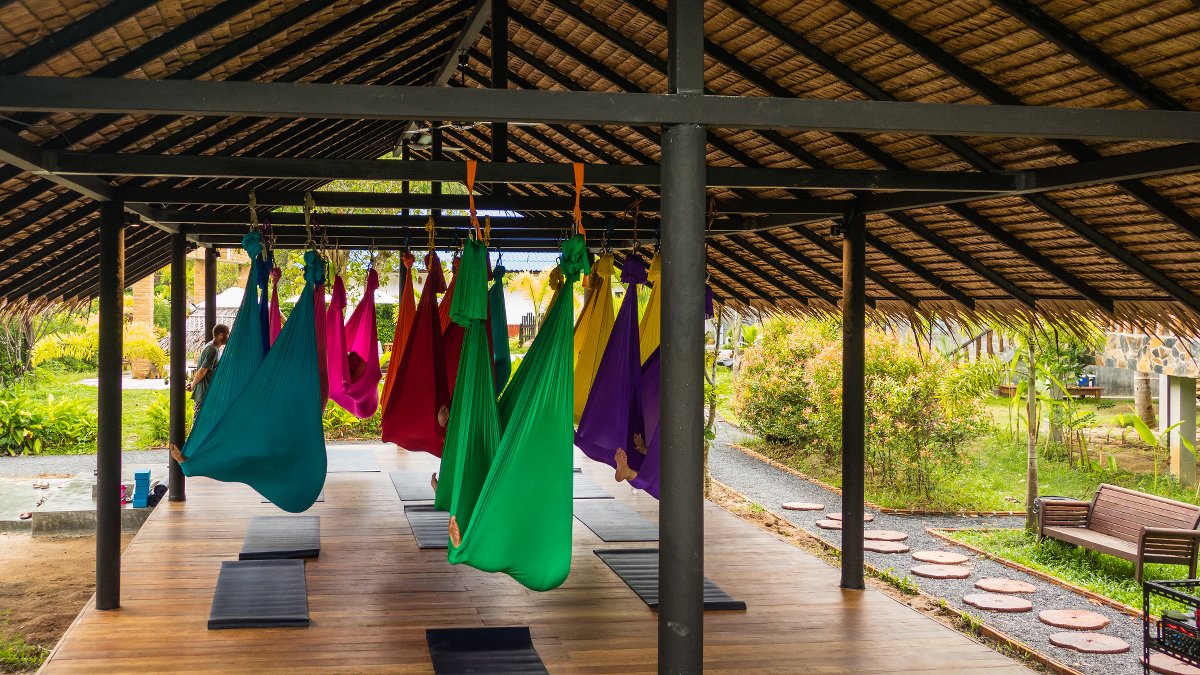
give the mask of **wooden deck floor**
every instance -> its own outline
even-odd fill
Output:
[[[595,547],[631,547],[627,544],[604,544],[576,520],[573,568],[567,583],[550,593],[532,593],[507,577],[447,564],[444,551],[420,551],[416,545],[387,472],[433,469],[435,458],[375,445],[382,472],[329,474],[324,501],[312,507],[322,522],[322,553],[306,569],[311,627],[298,629],[207,630],[206,624],[220,561],[236,559],[249,517],[281,512],[244,486],[190,479],[187,503],[160,505],[123,555],[122,610],[100,613],[88,604],[43,667],[45,673],[176,672],[354,672],[432,673],[424,635],[426,627],[529,625],[538,651],[551,673],[621,673],[656,671],[656,616],[591,552]],[[711,612],[705,622],[705,663],[708,672],[771,673],[867,673],[1028,672],[1023,667],[875,591],[840,591],[836,570],[711,504],[706,506],[706,575],[750,607],[747,612]],[[616,486],[603,468],[586,461],[584,471],[628,505],[655,519],[657,502]]]

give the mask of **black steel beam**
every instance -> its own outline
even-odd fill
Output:
[[[188,403],[185,388],[187,380],[187,333],[186,318],[188,309],[186,275],[188,243],[183,234],[171,234],[171,262],[169,375],[170,400],[169,409],[169,443],[182,449],[187,436],[185,407]],[[178,463],[172,456],[169,460],[169,501],[185,501],[186,497],[183,471]]]
[[[217,324],[216,315],[217,253],[216,249],[212,247],[206,247],[204,253],[204,299],[205,303],[204,312],[204,334],[206,340],[210,339]]]
[[[120,605],[121,474],[122,452],[122,390],[124,307],[124,276],[125,264],[123,246],[124,214],[120,203],[111,201],[102,204],[100,222],[99,268],[100,287],[99,302],[99,334],[98,365],[96,517],[96,584],[95,605],[98,610],[117,610]]]
[[[0,76],[0,111],[55,111],[96,114],[119,113],[125,114],[421,120],[426,119],[454,119],[488,122],[539,122],[597,124],[692,124],[741,129],[772,129],[864,133],[906,133],[930,135],[1180,141],[1200,141],[1200,112],[965,105],[867,100],[833,100],[711,96],[700,94],[652,94],[502,90],[462,88],[382,87],[341,84],[300,84],[268,82],[137,80],[118,78],[51,78]]]
[[[843,325],[842,384],[842,513],[843,519],[841,569],[841,587],[849,589],[864,589],[864,530],[866,411],[865,390],[865,366],[866,228],[865,216],[857,215],[845,221],[843,245],[843,288],[842,321]]]
[[[491,4],[491,72],[492,76],[491,87],[495,89],[507,89],[509,68],[509,19],[510,13],[509,0],[489,0]],[[507,124],[498,122],[491,125],[491,161],[499,163],[507,162],[509,158],[508,145],[509,130]],[[502,184],[493,188],[498,195],[507,194],[507,186]]]

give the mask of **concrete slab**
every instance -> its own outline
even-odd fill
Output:
[[[34,488],[35,479],[0,479],[0,531],[32,530],[33,534],[88,534],[95,530],[95,475],[88,473],[64,479],[44,479],[49,485],[48,489]],[[136,531],[148,516],[150,509],[134,509],[127,504],[122,515],[122,527],[128,531]],[[147,468],[152,469],[152,480],[162,480],[166,473],[153,466],[130,465],[123,467],[123,481],[132,491],[135,471]],[[20,520],[20,513],[32,513],[32,519]]]

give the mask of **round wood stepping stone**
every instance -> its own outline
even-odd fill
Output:
[[[908,535],[902,532],[887,530],[868,530],[864,532],[864,539],[870,541],[881,541],[896,542],[908,540]]]
[[[1082,632],[1062,632],[1050,635],[1049,640],[1052,645],[1070,649],[1089,654],[1116,654],[1125,653],[1130,650],[1130,645],[1125,641],[1117,637],[1098,633]]]
[[[832,520],[842,521],[843,517],[842,513],[838,512],[834,512],[826,514],[826,518]],[[864,522],[872,522],[874,519],[874,515],[865,512],[864,517]]]
[[[962,598],[964,603],[980,609],[1001,612],[1010,612],[1015,613],[1032,611],[1032,602],[1024,598],[991,593],[977,593],[967,595]]]
[[[871,541],[869,540],[864,542],[864,550],[869,551],[883,553],[906,553],[910,551],[910,547],[901,543],[889,541]]]
[[[842,525],[841,521],[827,520],[824,519],[816,521],[816,527],[829,530],[842,530]]]
[[[1164,653],[1152,652],[1148,663],[1151,671],[1165,675],[1200,675],[1200,669],[1184,662]]]
[[[993,593],[1002,593],[1006,594],[1019,593],[1034,593],[1038,589],[1033,585],[1025,581],[997,578],[985,578],[976,582],[975,585],[979,589]]]
[[[1041,622],[1056,627],[1079,631],[1093,631],[1102,629],[1111,623],[1109,619],[1102,615],[1088,610],[1046,610],[1039,613],[1038,617]]]
[[[971,570],[962,566],[929,564],[925,564],[912,567],[911,572],[917,576],[934,579],[964,579],[970,576]]]
[[[920,551],[912,553],[912,557],[919,562],[947,565],[960,565],[968,562],[969,558],[959,553],[942,551]]]
[[[782,508],[786,510],[801,511],[819,511],[824,510],[825,506],[822,504],[802,502],[786,502],[782,504]]]

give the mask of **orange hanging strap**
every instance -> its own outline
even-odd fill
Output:
[[[469,159],[466,163],[467,170],[466,185],[468,191],[470,220],[476,231],[477,239],[482,241],[483,237],[480,225],[477,216],[473,190],[477,167],[477,162]]]
[[[574,215],[575,225],[578,233],[586,237],[586,232],[583,223],[581,207],[581,195],[584,179],[584,164],[579,162],[573,163],[575,195]]]
[[[435,236],[435,222],[431,213],[428,218],[425,228],[428,236],[428,250],[433,251],[436,243]]]

